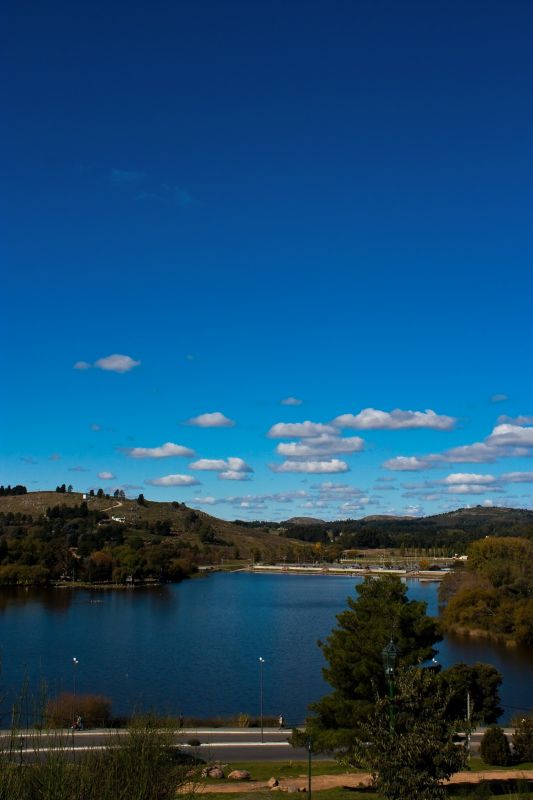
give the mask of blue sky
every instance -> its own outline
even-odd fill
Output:
[[[3,206],[6,220],[1,322],[3,331],[2,457],[0,481],[42,490],[66,482],[81,490],[101,486],[161,500],[174,498],[226,518],[357,517],[377,513],[429,513],[477,503],[533,506],[532,287],[532,4],[526,0],[499,2],[225,2],[16,2],[9,3],[6,19],[9,127],[5,149]]]

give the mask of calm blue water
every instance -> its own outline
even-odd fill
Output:
[[[259,714],[259,656],[264,657],[264,713],[284,714],[288,725],[304,719],[307,705],[329,691],[320,673],[324,662],[316,640],[326,637],[336,623],[335,615],[345,608],[347,595],[353,594],[357,578],[318,575],[304,576],[237,573],[216,573],[206,578],[151,589],[130,591],[5,590],[0,591],[0,643],[2,659],[0,690],[6,710],[26,676],[33,688],[44,678],[51,694],[72,690],[75,679],[77,692],[109,695],[115,714],[144,710],[199,716],[231,715],[240,711]],[[533,708],[533,652],[529,649],[512,649],[462,638],[449,638],[439,645],[439,660],[444,666],[459,661],[493,663],[504,675],[502,698],[508,717],[517,709]],[[427,601],[429,613],[437,614],[437,584],[409,582],[409,597]],[[72,657],[79,660],[74,677]]]

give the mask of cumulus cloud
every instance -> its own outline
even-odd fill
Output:
[[[246,472],[248,473],[253,472],[253,468],[244,461],[243,459],[235,457],[230,457],[227,459],[200,459],[190,464],[190,468],[195,470],[218,471],[230,470],[233,471]]]
[[[240,480],[238,481],[250,480],[250,473],[253,473],[253,468],[245,462],[242,458],[234,457],[230,457],[227,459],[200,459],[190,464],[190,469],[204,471],[213,471],[218,472],[219,479],[226,480]]]
[[[349,471],[349,467],[344,461],[337,459],[331,459],[324,461],[316,461],[312,460],[302,461],[295,461],[287,460],[279,465],[270,465],[271,470],[278,473],[289,473],[287,472],[316,474],[323,473],[337,473]]]
[[[387,469],[398,471],[416,471],[426,469],[431,465],[427,458],[420,458],[412,456],[408,457],[404,456],[398,456],[384,462],[382,466]]]
[[[52,461],[57,461],[61,460],[62,456],[58,453],[53,453],[49,456],[49,460]]]
[[[388,412],[383,411],[372,408],[365,408],[356,415],[350,414],[344,414],[337,417],[333,420],[333,424],[342,428],[365,429],[386,429],[390,430],[403,429],[426,428],[438,430],[450,430],[455,427],[457,420],[453,417],[445,415],[439,415],[429,409],[423,412],[417,411],[405,411],[398,409]]]
[[[194,497],[191,501],[191,505],[208,506],[212,506],[225,501],[219,500],[212,496],[206,496],[204,497]]]
[[[79,465],[74,465],[76,466],[70,467],[68,469],[69,471],[76,472],[86,472],[90,471],[89,469],[83,466]]]
[[[444,478],[442,482],[446,484],[488,484],[493,483],[497,480],[495,476],[488,474],[464,473],[453,473]]]
[[[316,491],[319,497],[323,500],[325,499],[330,501],[349,500],[356,498],[360,500],[364,493],[360,488],[347,484],[341,483],[337,483],[330,481],[323,481],[323,482],[312,487],[313,491]]]
[[[105,371],[110,371],[118,373],[125,373],[140,365],[141,362],[133,360],[130,356],[119,354],[112,354],[112,355],[99,359],[95,362],[94,366]]]
[[[107,471],[103,471],[98,473],[98,478],[99,478],[103,480],[111,480],[115,479],[116,476],[111,472]]]
[[[201,483],[193,476],[182,474],[171,474],[169,475],[151,479],[147,479],[143,482],[149,485],[166,487],[199,485]]]
[[[231,427],[235,426],[235,422],[227,417],[222,412],[214,412],[210,413],[205,413],[193,418],[189,419],[186,424],[199,427],[206,428]]]
[[[218,478],[222,480],[234,480],[241,481],[250,480],[250,475],[246,472],[242,472],[238,470],[226,470],[218,474]]]
[[[472,483],[464,483],[462,484],[458,484],[448,487],[448,494],[484,494],[488,492],[500,492],[503,490],[490,484],[490,486]]]
[[[88,362],[81,360],[80,361],[76,361],[73,366],[74,369],[79,370],[87,370],[91,368],[91,364]]]
[[[287,406],[300,406],[303,402],[302,400],[292,396],[290,396],[282,400],[281,399],[281,404]]]
[[[507,423],[503,423],[496,426],[491,433],[484,441],[448,449],[441,453],[434,453],[423,456],[400,456],[386,461],[382,466],[390,470],[409,471],[425,470],[446,463],[494,463],[503,457],[520,456],[529,456],[533,445],[533,427],[528,427]]]
[[[517,425],[521,426],[526,425],[533,425],[533,416],[526,416],[524,415],[513,418],[509,416],[505,415],[501,415],[496,422],[501,423],[508,423],[512,425]]]
[[[285,423],[281,422],[273,425],[268,432],[267,436],[270,438],[284,438],[295,437],[300,438],[317,437],[323,435],[337,435],[338,433],[332,425],[327,425],[320,423],[316,423],[309,421],[305,421],[301,423]]]
[[[505,446],[528,447],[533,447],[533,427],[526,427],[519,425],[504,423],[495,427],[490,435],[487,439],[487,444],[498,447]]]
[[[505,483],[533,483],[533,472],[529,471],[530,472],[512,472],[503,474],[500,479]]]
[[[324,434],[314,437],[310,437],[303,442],[291,442],[278,444],[275,451],[280,455],[292,458],[297,458],[317,456],[323,456],[354,453],[363,450],[365,443],[363,439],[359,437],[350,437],[344,438],[328,434]]]
[[[153,458],[184,457],[190,457],[194,455],[194,451],[187,447],[169,442],[167,442],[160,446],[151,448],[138,447],[125,449],[125,451],[130,458]]]

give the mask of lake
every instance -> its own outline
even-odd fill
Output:
[[[264,657],[264,714],[284,714],[287,726],[303,721],[308,704],[329,691],[320,671],[324,661],[316,640],[325,638],[336,624],[335,616],[345,608],[347,595],[354,595],[354,585],[363,579],[345,576],[260,574],[220,573],[172,585],[121,591],[16,588],[0,590],[0,641],[2,664],[0,692],[4,697],[2,710],[6,715],[25,678],[34,691],[44,679],[51,695],[75,689],[81,693],[101,693],[111,698],[116,715],[142,710],[202,717],[240,713],[259,714],[259,656]],[[506,718],[533,707],[533,653],[531,648],[511,648],[467,638],[449,637],[438,645],[438,659],[443,667],[459,661],[491,663],[505,676],[501,694]],[[437,614],[437,583],[408,582],[409,597],[427,602],[429,614]]]

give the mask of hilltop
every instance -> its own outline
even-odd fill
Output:
[[[30,515],[34,521],[46,514],[48,509],[57,506],[72,508],[81,505],[85,496],[88,510],[108,516],[110,522],[114,522],[113,517],[121,521],[114,524],[123,525],[126,530],[145,531],[159,526],[163,533],[193,544],[214,544],[219,547],[239,548],[241,558],[261,557],[279,550],[281,557],[292,545],[285,539],[262,528],[249,527],[217,518],[199,510],[192,509],[183,503],[145,500],[145,504],[141,505],[134,499],[90,496],[75,492],[65,493],[43,491],[11,496],[0,497],[0,514],[15,514]]]

